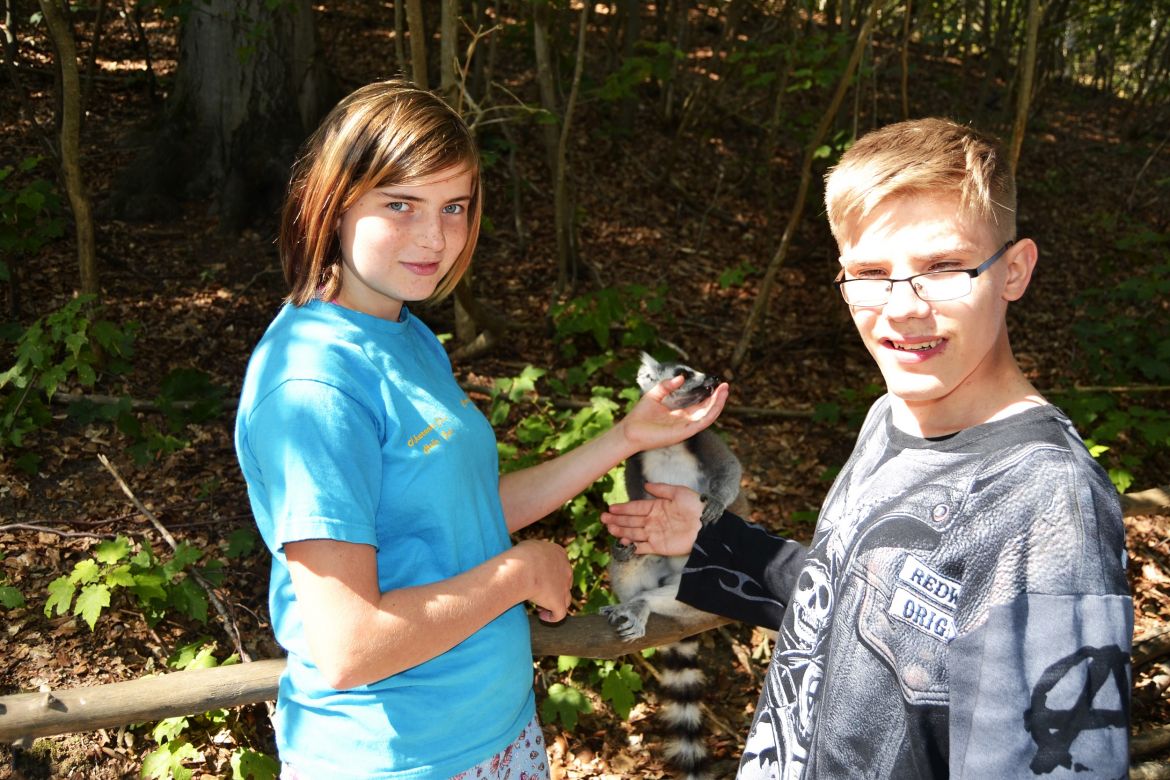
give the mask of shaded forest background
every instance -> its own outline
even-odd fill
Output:
[[[742,460],[754,521],[803,539],[881,381],[831,286],[836,254],[821,208],[821,175],[858,133],[907,116],[944,115],[1000,134],[1018,157],[1021,232],[1041,245],[1034,286],[1010,314],[1014,349],[1033,383],[1070,413],[1122,493],[1165,486],[1170,458],[1170,1],[974,0],[869,3],[859,0],[344,2],[293,0],[4,2],[0,113],[0,694],[99,684],[171,669],[279,656],[266,617],[267,554],[257,542],[231,444],[233,409],[247,357],[285,294],[273,237],[281,192],[298,145],[336,98],[366,82],[402,73],[440,92],[474,124],[485,160],[486,215],[470,286],[422,315],[448,342],[456,373],[495,424],[507,468],[570,446],[620,415],[638,350],[673,351],[732,380],[732,400],[718,425]],[[94,731],[0,748],[0,777],[266,776],[274,750],[264,705],[165,722]],[[665,777],[653,695],[654,657],[609,662],[539,658],[536,685],[556,770],[563,777]],[[732,775],[769,654],[767,636],[736,625],[704,634],[714,694],[708,702],[717,772]],[[1167,510],[1149,504],[1127,518],[1138,639],[1161,638],[1170,596]],[[579,612],[605,602],[605,539],[595,520],[611,486],[603,484],[530,531],[565,543],[575,561]],[[1170,674],[1162,650],[1150,650],[1136,670],[1134,732],[1163,736]],[[1158,741],[1135,752],[1135,777],[1168,776]]]

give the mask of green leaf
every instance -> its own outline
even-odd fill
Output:
[[[22,594],[14,587],[6,585],[0,585],[0,606],[11,609],[25,606],[25,600]]]
[[[189,727],[190,723],[185,716],[167,718],[159,721],[152,730],[151,735],[155,742],[161,744],[173,741],[178,737]]]
[[[110,605],[111,590],[104,584],[89,584],[82,588],[74,606],[74,614],[81,616],[89,626],[92,631],[102,611]]]
[[[1129,471],[1123,468],[1113,468],[1108,471],[1111,480],[1119,493],[1124,493],[1132,486],[1134,479],[1133,474]]]
[[[185,669],[194,661],[205,648],[213,647],[215,643],[210,643],[206,638],[201,638],[179,646],[167,659],[167,665],[172,668],[180,670]]]
[[[164,565],[164,574],[172,579],[188,567],[202,558],[204,553],[200,550],[186,542],[181,542],[174,552],[171,560]]]
[[[224,562],[218,559],[210,559],[205,566],[196,569],[208,583],[214,587],[218,587],[222,585],[226,578],[226,572]]]
[[[135,577],[131,571],[131,566],[128,564],[124,564],[111,568],[105,573],[104,581],[110,588],[119,587],[132,588],[136,583]]]
[[[232,780],[276,780],[281,770],[280,763],[269,755],[246,748],[236,749],[231,756]]]
[[[93,557],[100,563],[110,565],[129,557],[131,546],[129,539],[124,536],[119,535],[114,541],[104,541],[98,544],[94,549]]]
[[[552,723],[558,720],[571,732],[575,729],[579,715],[592,712],[592,705],[582,692],[576,688],[559,683],[555,683],[549,687],[547,696],[541,706],[541,716],[545,723]]]
[[[184,668],[187,669],[201,669],[214,668],[219,665],[217,660],[214,655],[215,644],[209,644],[203,646]]]
[[[202,588],[191,579],[186,578],[174,585],[170,590],[170,604],[181,612],[191,618],[203,623],[207,620],[209,603],[206,595]]]
[[[46,617],[52,617],[54,610],[58,616],[66,614],[71,604],[76,588],[71,578],[67,576],[61,576],[52,581],[47,588],[49,595],[45,605],[44,612]]]
[[[189,742],[176,740],[168,742],[146,756],[139,777],[163,780],[169,776],[177,780],[190,780],[193,773],[182,765],[184,760],[194,761],[199,760],[203,757]]]
[[[92,559],[83,559],[76,564],[70,576],[71,580],[76,584],[80,585],[95,582],[101,575],[101,570],[97,562]]]
[[[154,601],[165,601],[168,595],[162,586],[165,581],[161,575],[153,571],[134,573],[134,585],[131,589],[139,599],[140,603],[144,604]]]
[[[622,664],[605,676],[602,683],[602,695],[603,699],[610,701],[616,713],[624,720],[628,718],[635,702],[634,692],[642,690],[642,681],[640,677],[630,664]]]
[[[490,424],[494,427],[499,427],[506,423],[512,407],[508,402],[501,400],[497,400],[492,406],[489,418]]]

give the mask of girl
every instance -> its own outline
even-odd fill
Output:
[[[481,171],[473,138],[460,117],[438,98],[399,80],[361,87],[335,107],[312,136],[294,170],[282,218],[279,248],[291,294],[252,354],[241,393],[235,443],[258,527],[273,556],[269,600],[274,632],[289,658],[278,693],[276,729],[285,778],[447,778],[455,775],[547,778],[547,760],[535,715],[529,630],[523,604],[531,600],[544,620],[561,620],[570,604],[571,571],[563,548],[531,539],[513,545],[508,535],[547,515],[634,452],[683,440],[712,423],[727,400],[726,384],[705,403],[673,413],[660,402],[682,379],[663,382],[610,430],[565,455],[532,468],[499,476],[494,431],[457,384],[439,340],[410,310],[409,304],[439,300],[451,291],[470,265],[482,209]]]

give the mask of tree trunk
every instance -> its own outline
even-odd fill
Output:
[[[688,23],[689,0],[673,0],[670,25],[670,29],[665,37],[672,50],[685,50],[687,37]],[[662,86],[661,111],[662,118],[668,125],[674,121],[676,81],[680,67],[672,53]]]
[[[408,64],[404,42],[405,36],[405,25],[404,0],[394,0],[394,51],[399,73],[405,78],[408,70]]]
[[[909,72],[909,55],[911,32],[912,6],[912,0],[906,0],[904,15],[903,38],[900,55],[901,73],[900,91],[901,95],[902,116],[903,120],[909,119],[910,113],[908,92]]]
[[[870,7],[868,14],[860,29],[849,59],[828,107],[822,116],[804,152],[797,195],[779,246],[769,263],[748,317],[744,330],[734,350],[731,360],[731,366],[736,369],[742,364],[771,295],[771,291],[777,274],[786,259],[787,253],[802,216],[812,176],[812,166],[816,156],[816,151],[821,145],[837,115],[869,39],[878,11],[891,0],[875,0]]]
[[[722,32],[711,56],[708,74],[699,80],[696,86],[683,101],[682,112],[675,135],[677,140],[691,125],[695,116],[709,105],[718,106],[724,89],[728,81],[724,74],[725,50],[734,49],[734,43],[740,21],[746,9],[746,0],[731,0],[726,10]],[[708,104],[706,101],[706,89],[714,76],[714,93]]]
[[[455,111],[460,111],[462,87],[458,78],[458,43],[459,13],[457,0],[442,0],[440,24],[440,79],[439,94]],[[473,315],[473,307],[465,306],[462,301],[474,298],[471,268],[457,284],[461,294],[453,297],[453,304],[456,342],[464,347],[471,344],[479,333],[479,327]]]
[[[568,190],[568,147],[572,117],[578,94],[583,69],[589,4],[585,3],[582,7],[579,29],[573,81],[562,119],[556,154],[556,175],[554,193],[558,254],[558,292],[563,291],[568,280],[576,281],[578,261],[576,249],[576,237],[573,200]],[[569,273],[567,279],[564,273],[566,268]]]
[[[100,296],[94,229],[90,201],[81,171],[80,139],[82,116],[80,76],[77,61],[76,46],[71,29],[57,0],[38,0],[57,55],[61,89],[59,163],[74,218],[80,276],[80,293]]]
[[[1029,0],[1028,5],[1027,28],[1025,50],[1019,69],[1017,104],[1016,113],[1009,152],[1009,165],[1014,177],[1016,172],[1026,127],[1031,100],[1032,88],[1036,59],[1037,42],[1044,11],[1039,0]]]
[[[461,101],[461,87],[458,76],[459,71],[458,52],[459,30],[459,0],[442,0],[441,7],[440,34],[440,94],[449,105],[459,112]]]
[[[541,106],[551,119],[559,116],[559,104],[552,64],[552,57],[549,39],[550,6],[548,0],[532,0],[533,19],[534,53],[536,64],[536,75],[541,101]],[[547,121],[541,124],[547,162],[550,170],[550,177],[555,180],[556,172],[556,154],[559,135],[555,123]]]
[[[637,54],[637,44],[640,39],[642,26],[641,19],[642,4],[641,0],[622,0],[624,11],[624,17],[625,25],[623,34],[622,53],[623,61],[629,60]],[[638,104],[638,99],[636,95],[628,95],[621,100],[618,123],[622,131],[627,135],[633,132],[635,115]]]
[[[206,0],[193,6],[180,31],[179,63],[162,128],[150,130],[156,139],[151,153],[143,156],[121,177],[111,206],[123,218],[158,219],[172,214],[180,198],[206,198],[211,200],[222,230],[233,231],[261,220],[271,220],[278,211],[287,186],[290,165],[300,144],[336,99],[332,81],[319,54],[310,0],[290,0],[275,6],[267,0]]]
[[[407,21],[409,29],[409,34],[411,61],[411,78],[415,85],[423,90],[428,88],[425,21],[421,0],[405,0]]]

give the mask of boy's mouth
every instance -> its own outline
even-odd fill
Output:
[[[897,342],[887,339],[885,341],[885,345],[898,351],[913,352],[924,352],[932,350],[936,348],[942,344],[945,340],[940,338],[927,341],[912,342]]]

